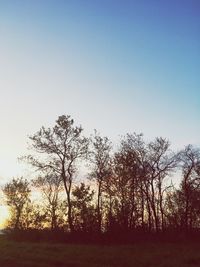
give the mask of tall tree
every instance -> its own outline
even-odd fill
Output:
[[[129,164],[129,174],[131,185],[132,197],[133,195],[132,202],[132,220],[134,217],[133,212],[137,213],[138,219],[141,223],[143,230],[145,226],[145,213],[148,213],[148,218],[149,228],[151,228],[151,213],[149,201],[149,194],[148,175],[148,151],[147,146],[143,139],[143,134],[138,134],[134,133],[132,134],[127,134],[125,138],[122,140],[121,145],[125,154],[130,157]],[[147,207],[147,212],[146,210]],[[136,215],[135,218],[136,220]]]
[[[147,160],[148,168],[148,181],[150,189],[150,197],[149,199],[154,219],[155,227],[156,231],[159,231],[159,228],[163,230],[164,226],[164,194],[167,189],[166,183],[165,182],[165,178],[169,176],[173,172],[177,166],[178,160],[177,155],[170,151],[170,144],[168,140],[161,138],[156,138],[153,142],[148,143],[148,156]]]
[[[68,211],[67,212],[69,227],[72,232],[74,230],[73,223],[72,215],[72,211],[71,192],[75,174],[78,161],[86,156],[88,148],[88,139],[82,136],[82,132],[83,130],[81,126],[74,126],[74,120],[69,116],[61,115],[63,116],[59,116],[55,124],[52,128],[47,128],[43,127],[36,133],[30,137],[32,144],[32,148],[38,155],[33,154],[26,157],[26,160],[39,170],[42,171],[49,172],[53,171],[57,176],[57,177],[61,177],[66,194],[67,200]]]
[[[92,164],[92,170],[90,176],[96,181],[97,189],[97,215],[98,227],[98,231],[101,232],[102,228],[102,191],[103,185],[105,181],[111,174],[111,157],[110,155],[112,147],[111,143],[107,137],[101,137],[95,130],[95,133],[92,139],[92,144],[90,154],[90,160]]]
[[[194,147],[190,145],[188,145],[182,152],[181,154],[182,170],[183,177],[181,183],[181,188],[179,192],[179,195],[182,199],[183,210],[182,219],[182,224],[184,228],[186,231],[190,228],[191,229],[195,221],[196,218],[197,220],[196,214],[200,215],[200,171],[199,173],[200,167],[200,149]]]

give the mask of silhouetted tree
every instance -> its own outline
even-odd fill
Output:
[[[104,194],[104,204],[105,216],[104,214],[105,220],[105,230],[111,232],[115,231],[117,227],[116,213],[117,201],[116,197],[117,195],[117,189],[115,185],[116,183],[116,177],[114,176],[113,169],[112,172],[109,176],[108,175],[104,181],[102,188],[102,190]]]
[[[28,181],[22,178],[14,178],[13,180],[5,185],[3,189],[4,195],[5,193],[6,201],[7,205],[11,208],[11,226],[13,225],[15,229],[19,229],[20,227],[21,221],[21,216],[23,212],[25,205],[30,202],[30,194],[31,190],[30,190]]]
[[[23,211],[20,218],[20,228],[25,230],[32,229],[42,229],[46,227],[47,217],[47,213],[45,209],[43,207],[42,202],[39,206],[39,204],[35,204],[33,201],[29,201],[31,202],[26,203],[23,209]]]
[[[156,138],[155,141],[149,143],[148,146],[148,181],[150,188],[150,197],[149,199],[154,219],[156,232],[157,231],[164,228],[164,203],[165,197],[164,199],[164,194],[166,190],[166,183],[164,183],[164,179],[170,175],[174,171],[177,166],[178,160],[177,155],[173,153],[169,150],[170,144],[166,139],[160,138]]]
[[[127,156],[129,155],[130,159],[129,173],[133,198],[132,205],[132,211],[136,210],[135,211],[135,216],[137,212],[137,223],[142,225],[141,226],[144,230],[145,224],[146,226],[145,219],[147,213],[148,215],[148,219],[149,229],[151,229],[151,211],[149,199],[150,193],[149,194],[148,171],[148,149],[146,144],[143,138],[143,134],[138,134],[134,133],[132,134],[127,134],[121,142],[122,149]],[[132,214],[132,220],[133,218],[133,212]],[[134,219],[134,225],[136,222]],[[136,215],[135,218],[136,219]]]
[[[112,147],[111,143],[107,137],[101,137],[95,130],[95,134],[92,138],[92,145],[90,153],[90,160],[92,164],[92,168],[90,175],[90,177],[96,181],[97,191],[97,215],[98,227],[98,231],[101,232],[102,224],[102,190],[104,181],[111,175],[111,159],[110,155]]]
[[[180,201],[181,198],[181,203],[179,200],[179,205],[181,204],[181,213],[182,225],[186,231],[190,228],[191,229],[199,217],[200,213],[200,175],[199,171],[200,161],[200,149],[194,148],[193,146],[189,145],[182,151],[181,155],[182,169],[183,178],[182,178],[180,191],[177,192]]]
[[[73,226],[72,213],[71,192],[75,173],[78,160],[85,157],[87,153],[88,147],[88,139],[82,136],[82,127],[74,126],[74,120],[67,116],[64,115],[59,117],[55,124],[52,128],[48,128],[42,127],[37,133],[30,137],[30,139],[32,142],[32,148],[38,155],[30,155],[25,159],[35,167],[41,171],[49,172],[53,171],[57,176],[57,177],[61,177],[63,183],[67,198],[67,202],[68,212],[67,211],[69,227],[72,232],[74,228]],[[41,157],[37,156],[41,155]]]
[[[116,179],[117,185],[117,189],[116,189],[118,200],[119,208],[118,210],[122,227],[122,228],[127,229],[133,229],[138,226],[141,217],[143,221],[144,207],[144,197],[141,191],[141,167],[142,169],[141,155],[143,151],[143,144],[142,135],[132,134],[133,135],[127,134],[121,141],[121,146],[119,151],[115,154],[114,161],[114,171]]]
[[[81,183],[80,186],[76,186],[72,192],[73,198],[72,202],[74,210],[73,208],[74,223],[76,230],[84,232],[90,232],[94,230],[95,230],[95,222],[96,218],[95,214],[95,210],[93,202],[94,191],[90,191],[90,186],[87,186],[83,183]]]
[[[57,176],[56,174],[51,172],[51,173],[47,174],[44,176],[40,176],[36,179],[33,181],[33,185],[42,192],[42,198],[43,204],[45,207],[46,214],[46,218],[49,222],[50,220],[51,229],[53,230],[58,228],[59,226],[59,221],[63,221],[62,220],[64,216],[61,212],[61,208],[63,207],[63,202],[60,197],[60,193],[61,193],[63,189],[61,176]]]

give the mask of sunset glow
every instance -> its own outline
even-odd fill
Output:
[[[16,158],[26,153],[27,135],[31,135],[43,125],[50,125],[61,114],[69,114],[90,134],[94,128],[99,130],[105,135],[115,140],[122,134],[129,132],[142,132],[150,139],[156,136],[162,136],[170,139],[173,146],[179,148],[189,143],[198,145],[200,128],[198,123],[200,110],[199,105],[200,62],[199,43],[199,23],[198,2],[193,1],[89,1],[85,5],[82,1],[10,1],[0,2],[0,31],[1,35],[0,50],[0,112],[1,116],[0,153],[0,178],[8,179],[25,173]]]
[[[9,218],[9,210],[7,206],[0,206],[0,229],[3,229],[6,225],[6,223]]]

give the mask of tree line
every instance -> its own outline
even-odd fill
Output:
[[[58,118],[53,127],[47,128],[43,127],[29,138],[31,149],[29,154],[20,159],[31,165],[35,171],[35,179],[14,178],[3,187],[6,203],[10,207],[11,215],[7,226],[12,229],[49,229],[53,231],[61,229],[67,232],[100,233],[128,233],[139,232],[143,233],[162,232],[171,230],[187,232],[200,228],[200,148],[188,145],[180,151],[174,152],[171,148],[169,141],[161,137],[156,138],[152,141],[146,142],[142,134],[128,134],[121,139],[117,149],[113,149],[111,141],[106,137],[102,137],[96,130],[90,138],[83,136],[83,127],[74,125],[74,120],[69,116],[62,115]],[[84,163],[87,167],[87,178],[80,181],[80,166]],[[33,200],[32,194],[39,195],[38,201]],[[79,174],[77,179],[78,170]]]

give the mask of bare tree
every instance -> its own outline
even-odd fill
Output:
[[[54,230],[58,228],[59,224],[59,216],[62,204],[61,198],[60,197],[60,193],[61,193],[63,189],[62,184],[62,180],[60,176],[59,177],[54,173],[50,173],[43,176],[39,176],[37,179],[33,180],[33,185],[42,192],[43,199],[45,207],[46,213],[46,217],[48,217],[50,221],[51,226],[51,230]],[[63,214],[62,217],[64,217]]]
[[[155,224],[156,231],[158,231],[161,227],[162,231],[164,227],[164,209],[163,205],[164,199],[164,193],[167,189],[166,184],[164,180],[174,171],[177,166],[178,160],[177,155],[171,152],[169,148],[170,148],[170,144],[168,140],[161,138],[156,138],[155,141],[148,143],[148,182],[151,190],[150,194],[150,202]]]
[[[192,228],[193,224],[195,220],[195,215],[200,209],[200,171],[199,173],[200,167],[200,150],[190,145],[189,145],[182,151],[181,156],[182,170],[183,178],[181,184],[181,189],[179,193],[182,197],[183,211],[183,215],[182,224],[187,232],[188,228]],[[200,211],[199,214],[200,216]]]
[[[49,172],[53,171],[57,176],[57,177],[61,177],[66,194],[67,199],[68,213],[67,211],[69,227],[72,232],[74,230],[72,216],[72,212],[71,193],[74,177],[76,170],[77,162],[86,156],[88,148],[88,139],[82,136],[82,132],[83,130],[81,126],[74,126],[74,120],[67,116],[63,115],[58,118],[54,127],[48,128],[42,127],[37,133],[30,137],[32,144],[32,148],[38,155],[30,155],[26,157],[25,156],[26,160],[39,170],[42,171]]]
[[[90,174],[91,178],[95,179],[97,186],[97,213],[98,227],[98,231],[101,232],[102,224],[102,190],[104,181],[110,176],[111,172],[111,159],[110,155],[112,147],[111,143],[107,137],[101,137],[95,130],[95,133],[92,139],[92,145],[90,153],[90,160],[92,164],[92,170]]]

